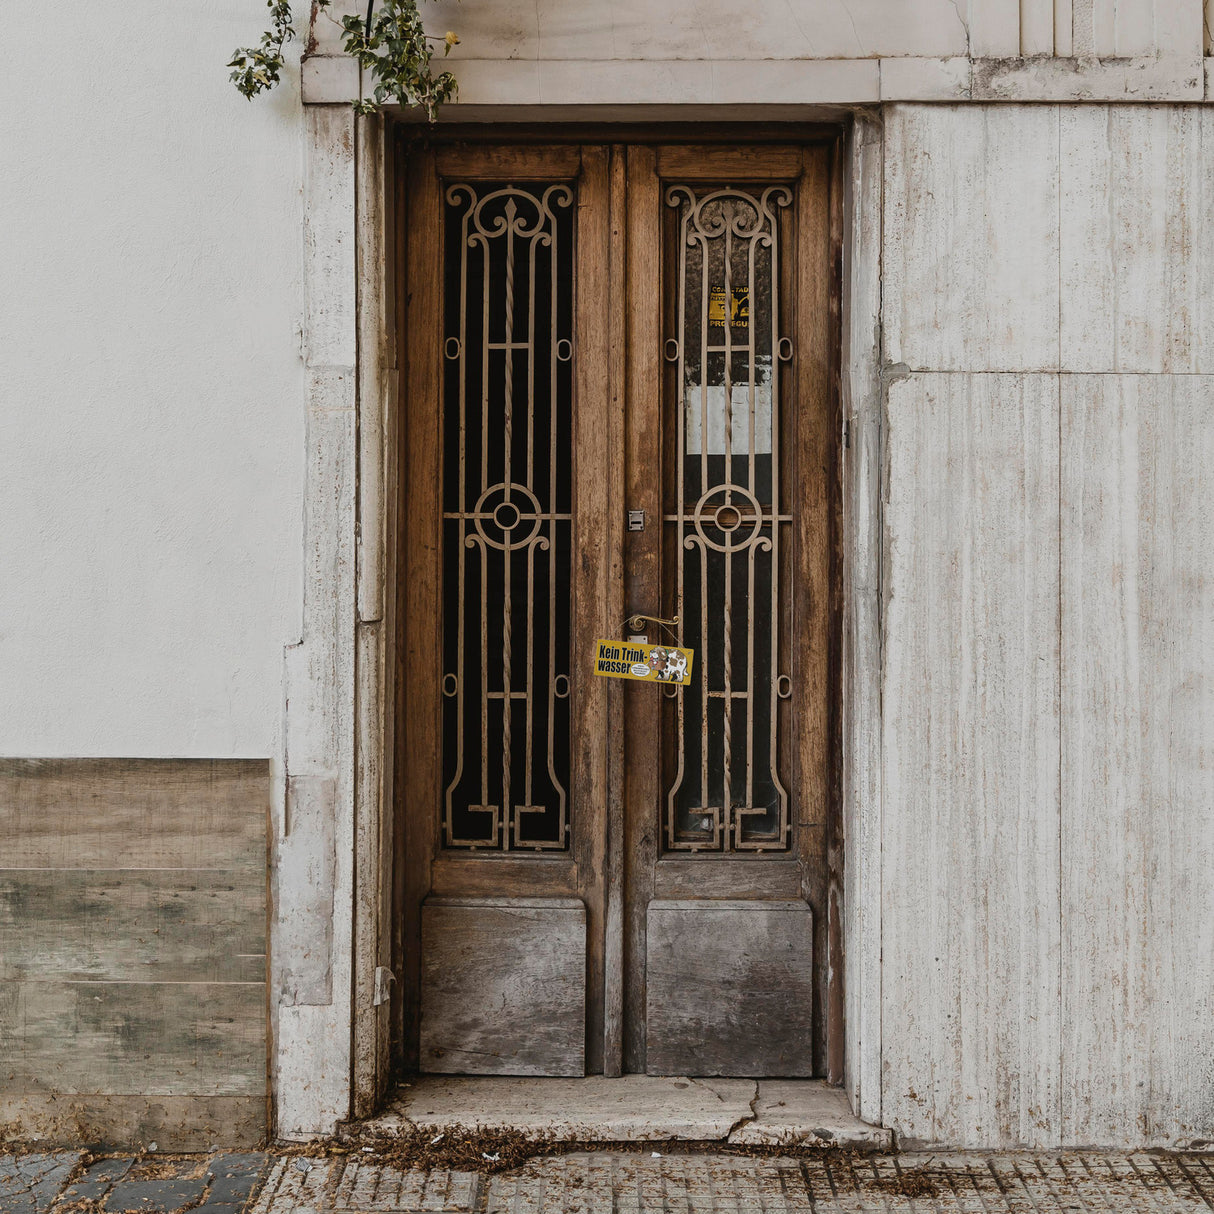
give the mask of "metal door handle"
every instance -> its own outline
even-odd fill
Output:
[[[631,616],[626,620],[626,627],[638,632],[646,621],[664,626],[677,627],[681,621],[678,616],[668,619],[646,615],[637,613]]]

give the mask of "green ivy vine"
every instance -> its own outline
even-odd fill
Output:
[[[366,16],[343,15],[344,48],[375,81],[369,96],[352,102],[358,113],[374,113],[391,99],[403,106],[422,106],[431,122],[435,122],[439,105],[456,97],[457,83],[450,71],[436,71],[432,61],[440,41],[444,58],[460,39],[449,30],[441,40],[425,34],[415,0],[377,0],[369,0]],[[271,24],[256,46],[237,49],[227,67],[232,68],[230,79],[237,89],[249,100],[278,84],[284,67],[284,46],[296,37],[290,0],[267,0]],[[328,8],[332,0],[315,0],[317,10]]]

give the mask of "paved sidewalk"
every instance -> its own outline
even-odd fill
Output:
[[[1144,1211],[1150,1214],[1214,1210],[1214,1157],[1080,1154],[1055,1155],[902,1155],[798,1160],[696,1155],[644,1155],[595,1152],[534,1160],[515,1173],[482,1178],[466,1172],[410,1173],[352,1159],[332,1162],[293,1160],[279,1162],[254,1208],[256,1214],[368,1214],[381,1211],[442,1214],[796,1214],[873,1214],[965,1212],[971,1214]]]
[[[1080,1214],[1214,1212],[1214,1155],[1110,1154],[1106,1153],[845,1155],[832,1153],[801,1159],[731,1155],[592,1152],[535,1159],[516,1171],[492,1176],[450,1171],[406,1172],[358,1155],[333,1158],[248,1153],[179,1159],[135,1158],[105,1159],[86,1164],[82,1151],[0,1156],[0,1214],[383,1214],[731,1214],[1057,1214],[1064,1211]]]
[[[264,1152],[240,1153],[224,1152],[206,1156],[159,1158],[153,1155],[92,1160],[81,1150],[38,1154],[0,1155],[0,1214],[95,1214],[136,1211],[140,1214],[168,1214],[188,1210],[192,1214],[242,1214],[252,1203],[276,1159]]]

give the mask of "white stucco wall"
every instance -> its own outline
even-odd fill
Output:
[[[257,39],[265,7],[238,0],[203,0],[186,10],[148,0],[131,0],[118,22],[106,6],[72,5],[69,37],[54,19],[56,68],[49,72],[30,51],[47,37],[47,14],[36,8],[9,8],[5,28],[21,69],[0,72],[0,285],[0,752],[11,755],[264,756],[271,754],[280,716],[282,645],[297,633],[302,565],[303,375],[298,332],[302,302],[302,128],[295,71],[274,96],[248,104],[228,83],[225,65],[233,46]]]

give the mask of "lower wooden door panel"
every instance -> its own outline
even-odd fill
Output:
[[[420,1069],[425,1072],[530,1076],[579,1076],[585,1073],[586,910],[581,900],[565,898],[451,898],[438,896],[428,899],[422,909],[422,995]]]
[[[802,901],[685,900],[649,902],[647,913],[646,1025],[647,1031],[646,1071],[652,1075],[753,1076],[812,1076],[813,982],[813,911]]]

